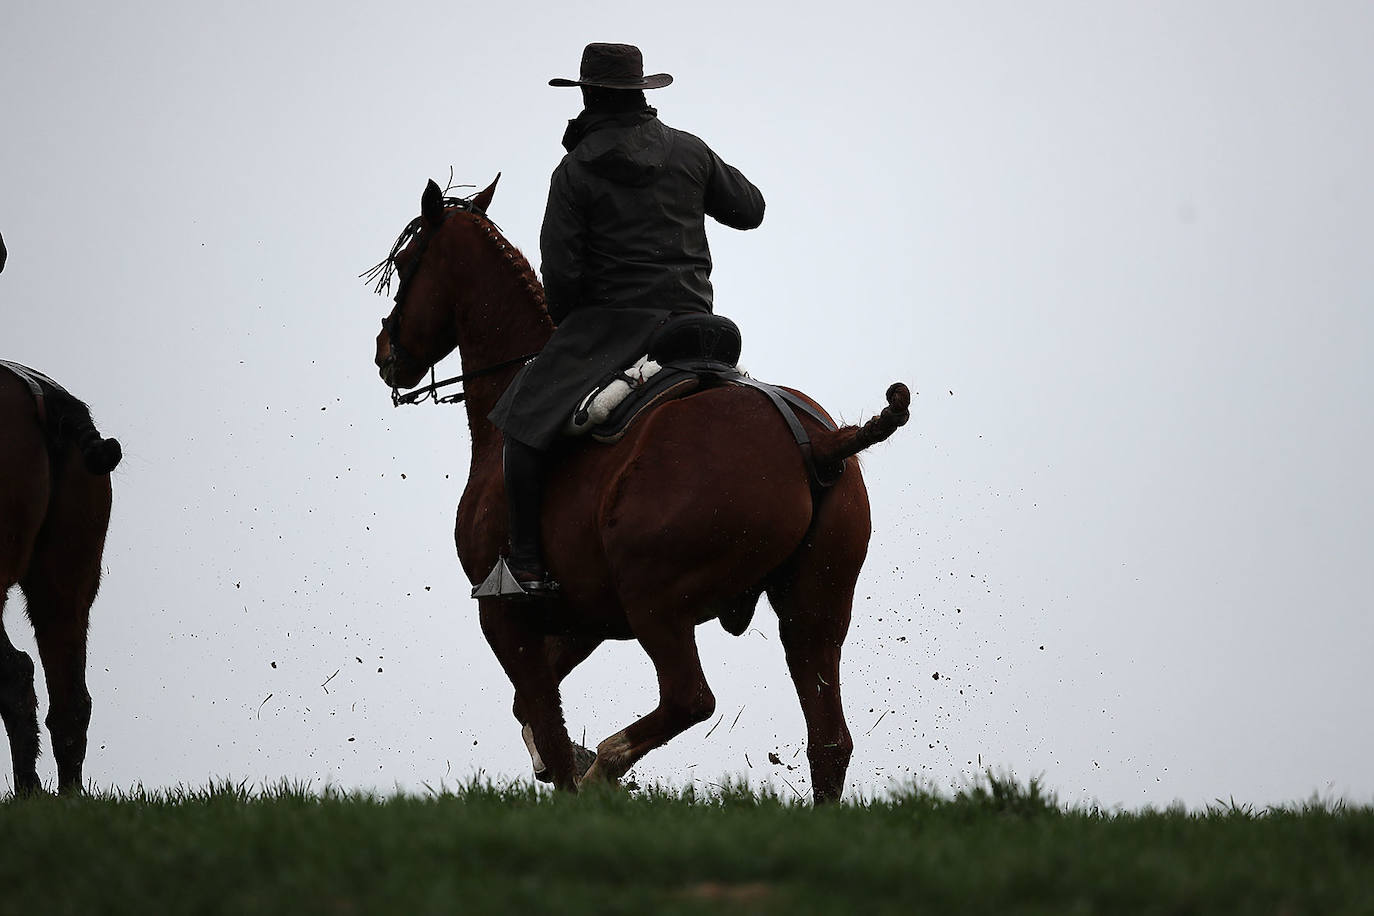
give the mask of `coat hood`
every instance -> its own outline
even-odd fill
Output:
[[[672,145],[672,135],[657,118],[654,109],[649,108],[638,112],[589,119],[585,114],[571,123],[564,139],[572,157],[600,177],[624,185],[643,186],[654,182],[665,167]]]

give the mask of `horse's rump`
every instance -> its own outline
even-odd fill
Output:
[[[118,440],[102,438],[96,428],[87,405],[45,374],[14,362],[0,360],[0,368],[22,381],[32,396],[33,414],[43,430],[49,453],[54,461],[59,461],[69,446],[81,449],[87,470],[94,474],[110,473],[123,457]]]

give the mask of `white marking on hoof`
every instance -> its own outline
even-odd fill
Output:
[[[534,740],[532,727],[528,724],[525,724],[522,729],[522,737],[526,745],[531,758],[534,772],[537,775],[544,773],[547,768],[539,753]]]
[[[598,746],[595,760],[584,777],[583,782],[601,782],[609,784],[616,784],[632,765],[632,744],[623,731],[604,739]]]

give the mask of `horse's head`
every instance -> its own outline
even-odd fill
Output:
[[[394,389],[415,387],[427,372],[458,345],[455,304],[466,281],[461,272],[475,263],[475,259],[465,254],[473,233],[461,231],[458,224],[472,221],[449,219],[455,211],[484,215],[493,197],[499,174],[489,187],[468,199],[447,198],[433,180],[428,181],[421,198],[421,215],[409,223],[398,238],[389,256],[364,276],[375,280],[378,294],[389,289],[393,273],[398,279],[394,308],[382,322],[382,328],[377,337],[375,361],[383,381]]]

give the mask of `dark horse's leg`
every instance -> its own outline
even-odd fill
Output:
[[[626,728],[598,744],[596,759],[584,777],[584,783],[615,783],[643,756],[694,725],[707,720],[715,710],[715,700],[701,668],[695,637],[693,616],[682,613],[664,612],[632,615],[636,637],[655,667],[659,684],[660,700],[656,708]]]
[[[57,764],[59,789],[65,793],[82,789],[82,771],[87,745],[87,731],[91,714],[91,700],[85,680],[86,632],[89,616],[89,602],[56,593],[49,583],[26,586],[29,608],[34,617],[35,635],[48,686],[49,712],[45,720],[50,734],[53,754]]]
[[[558,687],[559,680],[545,646],[545,636],[532,619],[528,607],[520,602],[493,598],[484,598],[479,601],[481,627],[485,636],[516,691],[517,719],[524,712],[531,727],[538,752],[547,767],[551,782],[560,789],[576,792],[577,782],[572,745],[564,721]]]
[[[598,636],[572,635],[549,635],[544,642],[544,650],[548,664],[552,668],[556,684],[560,685],[566,676],[592,653],[604,640]],[[527,710],[527,705],[521,693],[517,690],[513,705],[513,715],[523,727],[522,735],[528,746],[532,740],[531,714]],[[582,775],[590,764],[592,753],[574,742],[573,747],[578,777]],[[530,747],[535,777],[544,782],[552,781],[551,774],[534,747]]]
[[[84,468],[75,449],[68,451],[55,483],[47,518],[37,540],[28,572],[22,582],[48,687],[50,709],[46,719],[58,772],[58,783],[60,791],[80,791],[92,702],[86,683],[87,634],[90,609],[98,591],[102,557],[111,504],[109,474],[93,475]]]
[[[41,785],[36,772],[36,763],[39,751],[39,730],[37,718],[37,702],[34,686],[34,666],[30,656],[13,646],[3,628],[3,615],[6,598],[6,593],[0,590],[0,717],[9,736],[16,793],[22,795],[40,791]]]
[[[769,601],[778,614],[780,637],[808,729],[807,749],[815,803],[838,802],[854,745],[843,714],[840,683],[840,656],[851,618],[855,583],[866,554],[870,523],[866,495],[853,473],[823,495],[812,531],[768,590]]]

